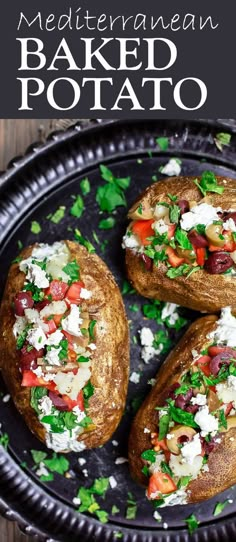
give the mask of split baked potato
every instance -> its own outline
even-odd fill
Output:
[[[236,180],[216,176],[211,172],[205,171],[201,177],[175,177],[157,182],[147,188],[129,211],[128,216],[131,220],[123,240],[123,246],[126,250],[126,266],[128,278],[137,291],[142,295],[149,298],[172,302],[195,310],[213,313],[217,312],[224,306],[230,305],[236,311],[236,293],[235,284],[236,262]]]
[[[230,308],[226,306],[218,320],[216,315],[209,315],[196,320],[189,328],[178,344],[166,359],[159,372],[154,386],[136,415],[131,430],[129,441],[129,459],[131,474],[136,481],[147,487],[147,495],[150,500],[158,501],[158,505],[169,505],[195,503],[211,498],[236,483],[236,333],[236,318],[231,315]]]
[[[111,437],[119,422],[125,406],[129,368],[129,340],[128,325],[121,295],[112,275],[103,261],[95,254],[88,253],[85,247],[70,241],[59,241],[52,245],[40,244],[25,248],[10,269],[0,311],[0,362],[4,379],[17,408],[24,418],[31,431],[50,448],[62,452],[74,451],[101,446]]]

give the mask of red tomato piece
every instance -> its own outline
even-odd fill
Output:
[[[49,295],[51,296],[53,301],[56,301],[63,300],[68,289],[68,285],[62,281],[56,280],[52,280],[49,287],[45,292],[47,296]]]
[[[226,242],[222,248],[223,251],[232,252],[235,250],[235,245],[236,245],[233,239],[231,231],[223,231],[223,235],[225,236]]]
[[[177,267],[178,267],[185,262],[184,258],[181,258],[177,255],[172,247],[167,247],[166,249],[166,253],[168,257],[168,260],[171,266],[176,268]]]
[[[174,236],[174,235],[176,228],[176,224],[172,224],[170,225],[169,225],[167,234],[168,240],[171,240]]]
[[[203,267],[205,262],[206,252],[205,248],[201,247],[202,248],[197,248],[195,249],[196,253],[197,264],[202,267]]]
[[[61,320],[64,315],[62,314],[55,314],[57,315],[53,315],[53,319],[57,327],[59,327],[59,326],[61,322]]]
[[[68,406],[69,411],[71,411],[74,407],[78,406],[81,411],[84,411],[84,402],[83,391],[81,390],[78,395],[76,400],[73,400],[71,399],[66,395],[61,396]]]
[[[211,359],[210,356],[206,355],[204,355],[200,357],[195,363],[205,375],[205,376],[209,376],[211,373],[209,366],[209,363]]]
[[[46,323],[48,327],[48,331],[47,334],[49,334],[53,333],[57,330],[57,326],[54,320],[55,319],[49,319],[51,320],[46,320],[45,323]]]
[[[41,386],[39,387],[44,387],[52,391],[54,391],[56,387],[56,385],[53,381],[48,382],[44,381],[44,379],[40,377],[38,377],[30,370],[24,370],[23,373],[23,379],[21,385],[25,387],[36,387]]]
[[[228,403],[228,404],[225,411],[225,416],[227,417],[230,413],[233,407],[233,402],[232,402]]]
[[[150,477],[149,481],[148,490],[148,497],[151,498],[151,495],[156,493],[158,492],[164,495],[172,492],[176,490],[177,488],[176,484],[175,483],[169,474],[167,474],[160,472],[156,472]]]
[[[154,231],[152,228],[154,221],[153,219],[149,220],[139,220],[134,222],[132,226],[132,232],[138,236],[141,242],[141,244],[145,246],[151,244],[151,242],[146,238],[154,236]]]
[[[223,346],[219,346],[215,345],[217,346],[210,346],[208,349],[208,354],[212,357],[216,356],[217,355],[222,353],[223,352],[232,352],[232,347]],[[235,351],[235,357],[236,355],[236,349]]]
[[[222,247],[216,246],[210,244],[208,248],[208,249],[210,252],[221,251],[223,250]]]
[[[76,281],[78,282],[74,282],[69,288],[66,295],[66,301],[68,301],[70,305],[70,303],[78,304],[81,300],[80,293],[81,293],[81,289],[84,288],[84,283],[81,281]]]

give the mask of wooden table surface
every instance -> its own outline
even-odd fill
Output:
[[[26,149],[31,143],[39,140],[43,142],[50,131],[66,126],[66,123],[59,120],[38,119],[22,120],[7,119],[7,120],[0,119],[0,171],[6,170],[7,165],[11,158],[23,154]],[[0,542],[32,542],[33,538],[26,536],[20,532],[16,524],[8,521],[0,517]]]

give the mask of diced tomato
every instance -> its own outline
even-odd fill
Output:
[[[24,370],[23,373],[23,377],[21,385],[25,387],[36,387],[41,386],[39,387],[44,387],[52,391],[55,391],[56,385],[55,383],[51,381],[47,382],[42,378],[41,377],[37,377],[31,370]]]
[[[223,352],[232,352],[232,347],[222,346],[210,346],[208,349],[208,354],[212,357],[216,356],[217,355],[222,353]],[[236,349],[235,351],[235,356],[236,354]]]
[[[66,295],[66,302],[77,304],[80,302],[81,302],[81,296],[80,298],[81,289],[84,288],[84,283],[81,281],[76,281],[78,282],[74,282],[69,288]]]
[[[233,407],[233,402],[232,402],[228,403],[228,404],[225,411],[225,416],[227,417],[230,413]]]
[[[211,373],[209,366],[209,363],[211,359],[210,356],[206,355],[204,355],[200,357],[195,363],[205,375],[205,376],[209,376]]]
[[[236,245],[233,238],[231,231],[223,231],[223,234],[226,240],[226,242],[222,248],[223,251],[232,252],[235,250]]]
[[[152,242],[147,240],[148,237],[152,237],[154,235],[154,231],[152,227],[154,220],[153,219],[149,220],[141,220],[135,221],[133,225],[132,226],[132,232],[138,236],[140,240],[142,245],[148,245]]]
[[[200,247],[202,248],[197,248],[195,249],[196,253],[197,264],[202,267],[203,267],[205,262],[206,252],[205,248]]]
[[[166,253],[168,257],[168,260],[171,266],[176,268],[177,267],[178,267],[185,262],[184,258],[181,258],[177,255],[172,247],[167,247],[166,249]]]
[[[57,327],[59,327],[60,323],[61,325],[61,320],[64,315],[62,314],[55,314],[54,316],[53,314],[53,319]]]
[[[222,251],[222,247],[216,246],[210,244],[208,248],[209,251],[212,252],[218,251]]]
[[[160,472],[156,472],[150,477],[149,481],[148,490],[148,497],[151,498],[151,495],[156,493],[158,492],[164,495],[172,492],[176,490],[177,488],[176,484],[175,483],[169,474],[167,474]]]
[[[76,400],[74,400],[70,399],[67,395],[63,395],[62,397],[65,402],[67,403],[69,410],[71,410],[75,407],[78,406],[81,411],[84,411],[84,402],[83,391],[81,390],[78,395]]]
[[[57,330],[57,326],[54,320],[55,319],[51,319],[49,320],[45,320],[45,324],[46,323],[48,327],[48,331],[47,334],[49,334],[53,333]]]
[[[168,240],[171,240],[174,236],[174,235],[176,228],[176,224],[172,224],[170,225],[169,225],[167,234]]]
[[[69,348],[73,349],[73,339],[72,335],[67,332],[64,330],[62,330],[62,332],[68,341],[69,345],[68,343]]]
[[[46,291],[45,293],[48,297],[50,295],[52,299],[52,301],[56,301],[63,300],[68,289],[68,285],[65,282],[57,280],[52,280],[49,287]]]

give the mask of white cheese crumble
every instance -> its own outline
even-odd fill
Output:
[[[140,336],[140,341],[142,346],[152,346],[154,340],[154,336],[152,331],[151,329],[147,327],[143,327],[139,332]]]
[[[35,328],[33,328],[29,330],[27,335],[27,339],[30,345],[32,345],[35,349],[39,351],[41,349],[45,346],[47,342],[47,338],[43,330],[39,327]]]
[[[49,335],[47,339],[47,345],[52,346],[58,346],[61,341],[65,338],[62,332],[58,329],[57,330]]]
[[[91,298],[92,294],[93,293],[85,288],[81,288],[80,294],[80,298],[83,299],[87,300]]]
[[[27,322],[25,317],[16,316],[16,320],[13,327],[13,333],[15,337],[16,337],[21,334],[24,330],[26,326]]]
[[[135,372],[132,372],[129,379],[132,383],[137,384],[140,382],[140,373],[138,373],[134,371]]]
[[[32,369],[32,372],[39,378],[43,376],[43,373],[42,368],[43,367],[39,366],[35,369]]]
[[[116,465],[120,465],[125,463],[128,462],[128,459],[124,457],[118,457],[117,459],[116,457],[115,463]]]
[[[81,458],[78,458],[78,462],[80,466],[82,466],[86,464],[86,458],[85,460],[82,456]]]
[[[236,377],[232,375],[228,377],[226,382],[220,383],[216,385],[217,394],[219,398],[222,402],[227,404],[231,402],[236,402]]]
[[[161,173],[168,176],[179,176],[181,171],[181,166],[178,161],[174,158],[171,158],[167,164],[161,169]]]
[[[193,437],[192,441],[187,442],[182,446],[181,450],[181,454],[183,458],[183,463],[188,463],[188,464],[192,465],[194,460],[196,456],[200,455],[202,450],[201,445],[200,437],[198,433]]]
[[[163,345],[161,344],[157,347],[159,348],[155,348],[152,346],[144,346],[141,351],[141,357],[144,362],[144,363],[148,364],[150,360],[151,359],[155,356],[158,356],[161,352],[163,349]]]
[[[118,446],[118,444],[119,444],[117,440],[112,440],[112,445],[114,446]]]
[[[114,476],[110,476],[109,479],[109,483],[111,488],[113,489],[117,486],[117,482]]]
[[[39,400],[38,405],[39,410],[42,412],[40,416],[40,417],[44,417],[45,416],[50,415],[50,414],[52,410],[53,404],[51,400],[48,396],[44,396],[43,398]]]
[[[163,523],[163,527],[165,530],[168,529],[168,524],[169,523],[165,522]]]
[[[224,222],[223,225],[224,229],[228,231],[236,232],[236,225],[233,219],[231,218],[230,218]]]
[[[25,279],[32,283],[39,288],[45,288],[49,287],[49,283],[50,284],[45,271],[39,266],[37,264],[29,263],[28,267],[28,271]]]
[[[80,309],[77,305],[73,304],[71,304],[70,311],[69,315],[65,318],[62,321],[62,326],[63,330],[69,333],[74,336],[78,337],[82,336],[82,334],[80,326],[83,322],[83,320],[80,316]]]
[[[83,469],[82,472],[84,476],[84,477],[88,477],[88,470],[87,469]]]
[[[154,519],[159,522],[162,520],[162,516],[160,514],[156,509],[153,514]]]
[[[164,508],[165,506],[169,506],[182,505],[187,504],[187,494],[185,490],[183,489],[178,489],[178,490],[174,492],[166,497],[165,496],[165,501],[163,505],[160,506],[160,508]],[[168,524],[166,522],[166,527],[164,527],[164,523],[162,528],[168,528]]]
[[[44,359],[47,364],[48,365],[55,366],[59,366],[61,365],[61,361],[59,357],[59,354],[60,350],[53,348],[49,351],[48,351]]]
[[[129,235],[127,233],[124,237],[123,235],[122,248],[126,249],[124,248],[136,249],[140,247],[140,242],[137,235],[133,234]]]
[[[78,497],[74,497],[72,501],[75,506],[79,506],[81,503],[81,499]]]
[[[179,305],[172,303],[167,302],[164,306],[162,310],[161,315],[162,320],[164,320],[168,319],[168,321],[170,325],[174,325],[178,319],[179,317],[179,316],[176,310],[179,306]]]
[[[207,404],[207,399],[206,395],[199,393],[197,393],[196,397],[192,397],[190,401],[193,405],[196,405],[203,406]]]
[[[146,427],[144,429],[144,434],[148,434],[152,431]]]
[[[201,434],[204,438],[208,433],[216,432],[218,429],[218,419],[211,414],[209,414],[209,409],[207,405],[206,406],[200,407],[199,411],[195,414],[194,418],[195,424],[196,422],[199,426],[201,430]]]
[[[77,441],[77,437],[78,433],[73,429],[70,431],[66,430],[65,432],[61,433],[52,433],[46,432],[46,443],[48,448],[52,449],[56,452],[71,451],[79,452],[84,450],[87,447],[83,441]]]
[[[48,476],[49,474],[49,472],[45,466],[43,462],[40,462],[39,464],[39,468],[35,471],[36,475],[40,477],[43,476]]]
[[[231,313],[231,307],[227,306],[221,310],[221,315],[217,322],[217,326],[215,330],[207,335],[207,338],[211,339],[215,342],[226,345],[232,347],[236,347],[236,319]]]
[[[60,300],[62,301],[54,301],[48,305],[45,306],[40,312],[40,314],[41,318],[44,318],[48,316],[60,314],[64,314],[67,310],[67,306],[64,300]]]
[[[180,222],[182,230],[188,231],[192,228],[200,224],[207,226],[211,224],[215,221],[219,221],[219,217],[217,211],[223,210],[219,207],[216,208],[206,203],[201,203],[193,207],[192,207],[191,211],[183,214]]]
[[[206,464],[202,466],[202,471],[205,472],[209,472],[209,466]]]
[[[152,227],[152,229],[159,234],[162,235],[168,232],[169,226],[165,223],[163,219],[159,219],[159,220],[154,222],[151,227]]]
[[[5,403],[9,402],[10,398],[11,398],[10,395],[11,394],[5,394],[7,395],[3,396],[2,401]]]

